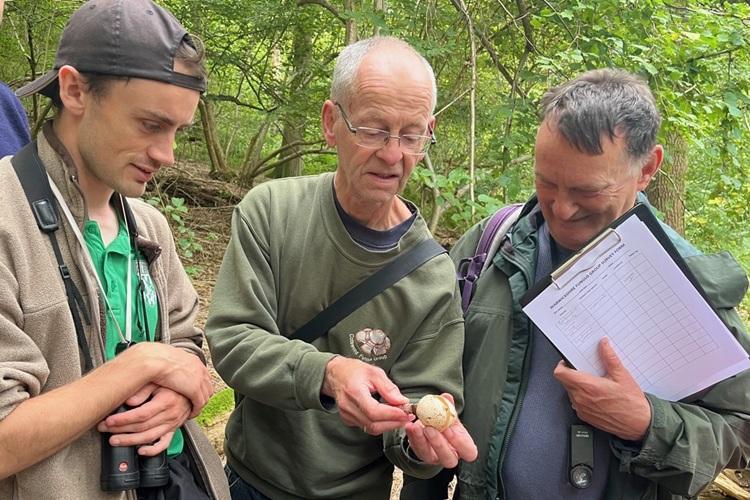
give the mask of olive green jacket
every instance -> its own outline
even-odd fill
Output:
[[[402,428],[373,437],[360,429],[344,426],[334,402],[320,396],[327,362],[336,355],[357,359],[383,370],[404,395],[415,402],[426,394],[452,393],[460,410],[462,403],[461,355],[463,348],[463,321],[452,262],[446,254],[435,257],[357,309],[311,343],[287,338],[350,289],[430,236],[425,220],[419,215],[394,248],[376,253],[354,242],[336,210],[332,172],[321,175],[282,179],[261,184],[250,191],[234,211],[231,238],[216,282],[206,332],[215,369],[236,392],[244,396],[227,422],[225,448],[228,464],[244,480],[273,500],[320,499],[388,499],[394,465],[412,476],[426,478],[437,474],[441,467],[416,460],[409,452]],[[361,341],[366,331],[377,331],[383,340],[380,352],[368,350]]]
[[[458,488],[461,500],[503,498],[502,463],[524,393],[527,376],[525,362],[530,350],[532,324],[519,307],[519,299],[532,284],[536,266],[537,230],[542,220],[541,212],[534,209],[537,199],[531,198],[490,266],[478,280],[473,299],[465,317],[465,409],[461,418],[478,445],[479,457],[474,463],[461,463]],[[745,467],[750,455],[750,370],[716,385],[693,404],[675,403],[647,394],[652,410],[652,422],[641,444],[630,443],[611,437],[612,457],[604,499],[679,499],[696,495],[726,467]],[[664,228],[705,290],[713,305],[746,350],[750,350],[750,339],[735,310],[747,290],[748,282],[745,273],[728,253],[702,255],[670,228]],[[455,262],[473,256],[486,220],[471,229],[450,252]]]

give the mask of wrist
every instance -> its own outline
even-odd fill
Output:
[[[122,352],[110,361],[112,363],[121,366],[133,377],[138,379],[142,386],[152,381],[160,376],[163,369],[163,365],[156,356],[153,356],[153,349],[150,349],[150,343],[143,342],[135,344]]]
[[[328,397],[335,398],[335,393],[333,379],[334,379],[333,372],[341,360],[341,355],[335,355],[326,363],[324,376],[323,380],[323,384],[321,386],[321,394]]]

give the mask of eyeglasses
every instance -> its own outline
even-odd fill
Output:
[[[403,134],[400,136],[392,135],[389,131],[366,127],[354,127],[349,120],[341,105],[337,101],[335,104],[338,108],[348,128],[356,136],[356,144],[364,148],[371,149],[379,149],[388,144],[389,140],[393,139],[398,140],[399,146],[402,152],[412,155],[424,155],[432,145],[436,144],[436,140],[433,132],[428,126],[428,136],[411,134]]]

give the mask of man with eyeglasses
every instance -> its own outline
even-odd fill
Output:
[[[322,121],[326,142],[339,153],[336,173],[267,182],[250,191],[234,212],[231,239],[219,274],[206,330],[215,368],[238,395],[238,405],[227,423],[225,450],[231,491],[234,499],[358,498],[384,499],[389,495],[394,464],[415,477],[429,477],[463,459],[473,460],[477,449],[459,421],[441,433],[421,425],[403,406],[426,394],[448,393],[462,407],[461,359],[463,346],[463,325],[452,265],[446,255],[438,255],[354,311],[311,343],[289,339],[292,334],[357,284],[431,236],[415,205],[398,196],[416,165],[434,142],[436,87],[431,66],[409,45],[395,38],[377,37],[347,46],[337,58],[329,100],[323,104]]]

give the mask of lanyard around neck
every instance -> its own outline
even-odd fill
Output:
[[[121,341],[129,343],[132,338],[132,320],[131,316],[132,300],[131,263],[132,249],[129,249],[127,259],[127,267],[125,333],[123,333],[110,305],[100,278],[89,253],[88,248],[75,220],[68,206],[51,177],[47,174],[52,191],[58,202],[76,238],[84,251],[84,261],[90,268],[90,270],[94,276],[101,296],[105,304],[105,308],[109,314],[114,324]],[[127,220],[124,216],[126,229],[128,236],[128,241],[130,241]],[[124,215],[124,204],[123,206],[123,217]]]

